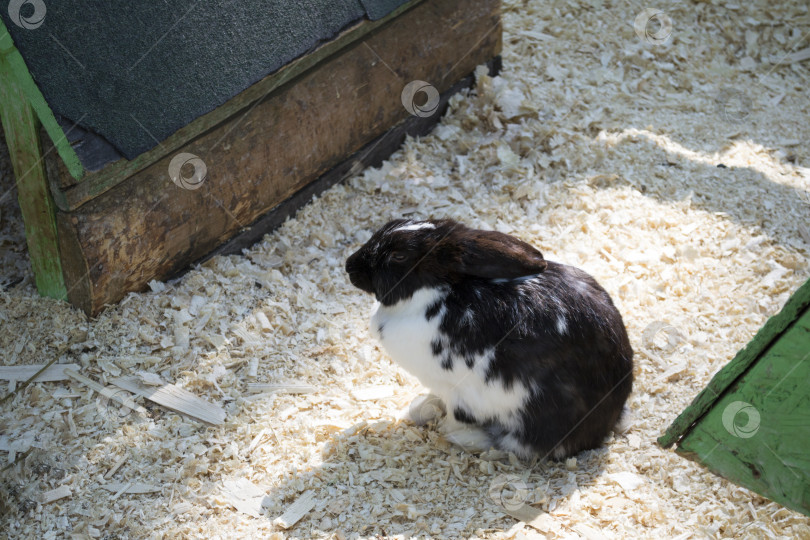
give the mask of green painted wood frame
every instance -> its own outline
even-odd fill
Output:
[[[15,47],[4,24],[0,20],[0,115],[16,180],[19,202],[24,222],[29,256],[35,276],[36,287],[41,295],[65,300],[67,296],[59,252],[54,202],[49,189],[40,139],[40,127],[44,127],[69,171],[81,177],[82,168],[76,155],[28,71],[20,54]]]
[[[665,448],[673,445],[687,432],[692,425],[710,409],[721,394],[727,389],[729,385],[743,374],[769,345],[793,323],[810,304],[810,279],[794,293],[779,313],[770,318],[745,347],[739,351],[735,358],[720,370],[712,379],[705,389],[699,393],[687,409],[673,421],[663,436],[658,439],[659,444]]]
[[[810,378],[810,279],[791,296],[782,310],[765,324],[746,347],[739,352],[732,361],[719,371],[707,386],[672,424],[658,442],[665,447],[678,443],[678,453],[707,467],[718,474],[799,512],[810,515],[810,421],[810,394],[807,390],[807,382]]]

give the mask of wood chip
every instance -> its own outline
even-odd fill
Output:
[[[146,386],[161,386],[165,384],[163,380],[160,377],[160,376],[154,373],[142,371],[137,371],[136,375],[142,384]]]
[[[123,494],[137,494],[154,493],[162,491],[162,487],[141,482],[136,482],[111,482],[101,485],[101,488],[114,493]]]
[[[51,490],[42,493],[40,497],[40,502],[43,504],[47,504],[63,498],[71,496],[72,492],[68,486],[63,485]]]
[[[689,365],[685,362],[680,362],[659,375],[654,379],[654,382],[657,383],[665,381],[670,381],[678,378],[678,376],[685,372]]]
[[[65,420],[69,428],[70,434],[74,437],[78,437],[78,430],[73,417],[72,410],[68,409],[65,414]]]
[[[277,384],[269,383],[247,383],[247,388],[249,392],[258,393],[269,393],[292,394],[307,394],[316,392],[317,388],[312,385],[304,383],[281,383]]]
[[[134,402],[129,394],[122,393],[121,391],[105,387],[95,381],[84,376],[70,369],[65,369],[64,373],[73,379],[87,386],[102,395],[131,410],[133,410],[143,415],[148,415],[148,411]]]
[[[578,533],[587,540],[608,540],[608,536],[597,530],[593,528],[583,524],[575,524],[571,526],[571,529]]]
[[[134,485],[134,482],[129,482],[131,483],[126,483],[121,486],[114,494],[110,499],[112,500],[116,500],[125,492]]]
[[[528,505],[523,505],[518,508],[508,509],[499,505],[499,509],[514,518],[539,531],[545,533],[549,532],[553,527],[553,518],[546,512]]]
[[[261,516],[266,497],[266,490],[244,478],[234,480],[227,480],[223,482],[223,494],[229,503],[240,512],[256,517]]]
[[[507,508],[499,505],[499,509],[518,520],[529,524],[538,518],[547,514],[541,510],[528,505],[521,505],[516,508]]]
[[[25,381],[34,375],[46,365],[44,364],[34,364],[34,365],[0,366],[0,380],[17,381]],[[78,370],[79,366],[76,364],[54,364],[50,366],[31,382],[42,382],[61,381],[69,378],[64,371],[65,369]]]
[[[128,454],[125,454],[116,461],[107,472],[104,476],[105,479],[110,479],[120,468],[128,459]]]
[[[316,503],[315,495],[314,491],[310,490],[301,495],[297,500],[286,509],[284,513],[273,521],[273,524],[284,529],[288,529],[292,527],[301,519],[313,509]]]
[[[263,331],[272,331],[272,326],[265,313],[259,310],[256,314],[256,318],[260,326]]]
[[[78,398],[82,395],[78,393],[71,392],[64,388],[56,388],[52,394],[54,399],[64,399],[69,398],[67,399]]]
[[[783,63],[787,64],[797,62],[799,62],[810,59],[810,48],[806,48],[801,50],[792,52],[785,55],[776,54],[771,56],[770,59],[771,63]]]
[[[634,473],[627,471],[607,474],[607,477],[618,485],[626,492],[630,492],[634,490],[645,483],[644,478]]]
[[[176,515],[180,515],[188,512],[193,509],[193,505],[188,501],[184,501],[174,505],[172,508],[172,513]]]
[[[395,387],[388,385],[383,386],[372,386],[356,389],[351,391],[352,396],[359,401],[369,401],[387,398],[393,396],[395,392]]]
[[[247,450],[246,454],[249,456],[262,441],[267,435],[269,430],[267,428],[263,428],[253,439],[250,444]]]
[[[224,409],[203,399],[196,396],[190,392],[173,384],[166,384],[160,387],[150,387],[142,384],[137,377],[123,377],[113,379],[109,381],[116,386],[141,396],[162,406],[184,415],[212,425],[223,425],[226,415]]]

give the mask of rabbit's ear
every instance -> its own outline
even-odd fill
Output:
[[[509,279],[537,274],[545,270],[547,263],[544,259],[541,252],[527,243],[506,234],[494,231],[485,231],[469,229],[461,232],[456,238],[457,246],[461,248],[457,258],[458,264],[456,271],[466,275],[496,279]]]

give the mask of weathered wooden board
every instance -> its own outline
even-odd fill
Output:
[[[416,79],[428,81],[441,92],[500,52],[500,5],[498,0],[429,0],[420,4],[262,100],[183,147],[182,151],[199,156],[207,168],[207,177],[198,190],[183,189],[170,181],[168,167],[175,154],[169,155],[72,212],[58,212],[57,219],[69,300],[92,315],[130,291],[142,289],[150,280],[166,276],[206,254],[371,141],[409,116],[400,100],[403,86]]]
[[[806,309],[722,395],[678,444],[677,452],[706,466],[718,474],[799,512],[810,515],[810,398],[808,384],[810,377],[810,309]]]
[[[407,136],[417,137],[429,133],[436,123],[436,117],[409,116],[407,119],[370,142],[354,154],[306,186],[262,216],[209,254],[204,259],[217,255],[238,254],[260,240],[264,235],[280,225],[307,202],[330,187],[344,180],[357,171],[370,167],[377,167],[401,146]],[[475,77],[471,74],[455,83],[450,89],[441,94],[436,115],[440,116],[445,112],[449,99],[462,89],[472,87]],[[496,76],[501,69],[501,59],[498,55],[487,63],[491,76]]]

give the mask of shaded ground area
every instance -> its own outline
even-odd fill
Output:
[[[30,282],[34,283],[31,267],[27,257],[27,249],[24,228],[17,199],[17,192],[14,182],[14,176],[3,134],[0,128],[0,290],[5,290],[16,285]]]

